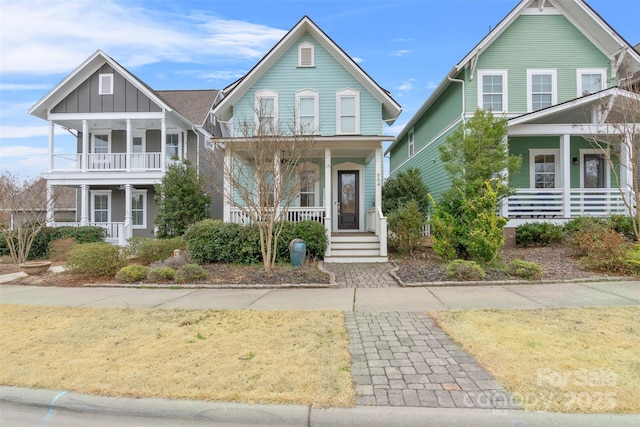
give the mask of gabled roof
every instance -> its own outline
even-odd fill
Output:
[[[97,50],[28,110],[28,113],[35,116],[46,120],[48,111],[60,102],[101,67],[106,63],[143,93],[161,108],[169,113],[173,112],[178,118],[186,123],[191,123],[170,105],[145,83],[101,50]]]
[[[232,112],[232,107],[240,98],[248,90],[266,73],[301,36],[308,32],[315,39],[368,90],[381,102],[383,118],[390,124],[397,118],[403,108],[391,97],[389,92],[385,90],[380,86],[348,55],[311,20],[308,16],[304,16],[250,71],[244,76],[224,89],[225,97],[220,103],[213,108],[213,113],[223,121],[230,120]]]
[[[432,105],[451,83],[450,78],[454,78],[467,67],[473,67],[479,55],[483,52],[521,15],[530,7],[544,8],[550,5],[558,10],[596,46],[614,62],[623,55],[622,59],[630,58],[635,72],[640,71],[640,54],[597,13],[583,0],[521,0],[519,4],[493,29],[457,64],[451,70],[440,84],[400,132],[397,136],[395,141],[385,152],[389,152],[414,125],[425,112]]]
[[[199,126],[203,125],[207,115],[210,110],[219,91],[217,90],[159,90],[155,92],[170,105],[178,111],[192,123]]]

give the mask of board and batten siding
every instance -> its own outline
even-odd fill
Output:
[[[563,15],[521,15],[480,55],[473,80],[467,79],[467,101],[466,108],[468,112],[474,112],[478,105],[478,83],[477,72],[483,70],[508,70],[508,112],[513,113],[527,113],[527,69],[557,69],[557,102],[560,103],[575,98],[577,93],[577,69],[590,68],[607,69],[607,78],[610,78],[610,60]],[[614,86],[616,82],[607,81],[606,86]]]
[[[320,136],[332,136],[336,134],[336,94],[339,90],[350,88],[360,92],[360,135],[383,135],[382,105],[372,94],[319,43],[307,33],[288,49],[283,55],[234,105],[234,122],[237,134],[238,125],[244,121],[253,122],[255,95],[256,91],[268,89],[278,93],[278,117],[282,129],[288,129],[295,116],[295,99],[297,91],[307,89],[318,91],[319,99],[319,118]],[[315,60],[315,67],[298,67],[298,44],[308,42],[314,44]]]
[[[90,76],[52,109],[52,113],[98,113],[121,112],[159,112],[163,110],[120,74],[106,63],[101,68]],[[110,74],[114,75],[113,89],[113,95],[99,95],[99,74]]]

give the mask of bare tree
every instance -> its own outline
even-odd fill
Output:
[[[275,263],[279,238],[289,209],[300,194],[302,186],[310,180],[317,180],[316,171],[305,166],[314,158],[314,131],[309,124],[292,121],[293,125],[282,129],[273,111],[273,106],[260,103],[254,110],[254,119],[244,119],[234,124],[237,137],[216,139],[211,140],[215,151],[209,151],[207,157],[216,165],[215,169],[222,172],[223,183],[209,183],[222,195],[225,202],[240,211],[240,216],[245,224],[255,224],[259,230],[261,252],[265,271],[270,271]]]
[[[7,171],[3,171],[0,175],[0,232],[5,240],[13,262],[19,264],[24,263],[28,258],[33,242],[37,235],[47,223],[47,186],[43,179],[23,179]],[[55,203],[52,194],[49,200]]]
[[[632,220],[633,228],[636,238],[640,241],[640,189],[639,185],[640,171],[640,73],[626,72],[625,68],[621,66],[620,73],[621,77],[618,89],[602,107],[599,115],[605,119],[598,125],[603,127],[587,138],[593,146],[601,151],[609,167],[612,176],[619,191],[623,195],[622,199],[629,216]]]

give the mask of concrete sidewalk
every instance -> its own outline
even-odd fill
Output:
[[[616,282],[565,283],[557,284],[476,286],[451,286],[416,288],[355,288],[321,289],[170,289],[99,287],[68,288],[25,286],[7,284],[0,286],[0,303],[11,304],[53,305],[79,307],[126,307],[202,309],[248,309],[271,310],[291,309],[300,310],[333,309],[342,311],[369,312],[417,312],[431,310],[505,308],[521,309],[596,306],[640,305],[640,282],[636,281]]]

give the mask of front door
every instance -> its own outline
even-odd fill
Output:
[[[359,230],[359,171],[338,171],[338,230]]]
[[[598,189],[605,188],[605,159],[603,154],[584,154],[583,159],[583,180],[584,188],[591,189]],[[582,213],[595,213],[600,212],[603,208],[608,209],[606,206],[606,194],[595,191],[584,193]]]

